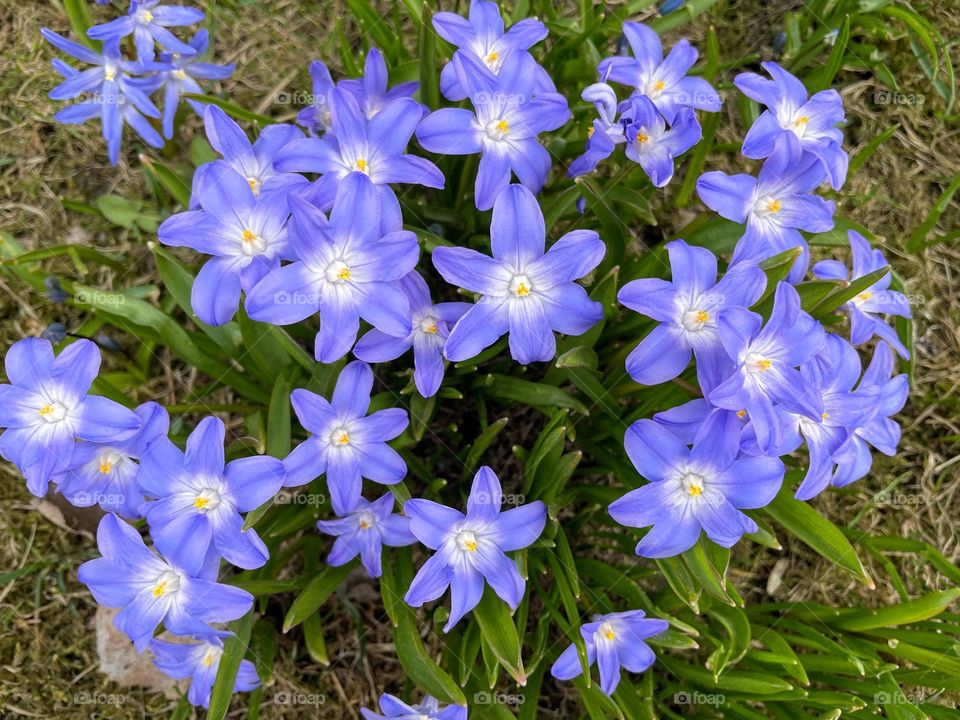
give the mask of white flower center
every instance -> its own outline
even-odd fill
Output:
[[[753,210],[754,215],[760,218],[766,218],[778,214],[782,209],[782,204],[779,199],[769,196],[764,196],[756,200]]]
[[[616,628],[614,626],[610,621],[604,621],[599,627],[597,631],[603,638],[609,641],[613,641],[617,636]]]
[[[155,581],[152,593],[154,598],[160,598],[178,592],[180,585],[180,579],[179,575],[171,570],[167,570],[160,574]]]
[[[340,426],[333,430],[330,435],[330,443],[335,446],[339,447],[343,447],[350,444],[350,436],[346,426]]]
[[[195,498],[192,507],[204,513],[208,513],[218,507],[222,500],[220,493],[216,490],[212,488],[204,488]]]
[[[804,137],[807,131],[810,118],[807,116],[802,114],[793,118],[790,123],[788,129],[792,130],[797,137],[801,139]]]
[[[107,81],[111,81],[115,80],[118,72],[117,66],[111,63],[109,63],[104,66],[104,79]]]
[[[502,64],[502,60],[499,53],[494,50],[490,50],[483,58],[483,60],[486,65],[494,74],[498,74],[499,71]]]
[[[175,79],[179,80],[183,80],[187,78],[187,73],[181,68],[174,70],[171,74]]]
[[[325,271],[326,280],[331,283],[343,283],[349,281],[351,277],[351,272],[346,263],[341,260],[335,260],[328,265]]]
[[[146,9],[140,9],[137,13],[137,18],[139,22],[144,23],[151,23],[154,18],[153,14],[150,10]]]
[[[760,374],[768,372],[772,366],[772,360],[756,353],[752,353],[746,358],[745,367],[748,372],[752,374]]]
[[[241,250],[244,255],[251,256],[262,254],[266,250],[267,244],[263,238],[248,228],[243,230],[241,237]]]
[[[98,472],[104,475],[110,474],[116,467],[126,459],[122,454],[112,449],[106,449],[100,456],[98,462]]]
[[[219,662],[223,649],[212,646],[206,651],[202,660],[203,667],[210,667]]]
[[[358,525],[360,529],[364,530],[372,528],[375,524],[375,519],[372,513],[368,511],[361,511],[358,515]]]
[[[487,137],[495,141],[502,141],[508,136],[510,129],[509,122],[505,119],[501,118],[501,119],[491,121],[486,125],[485,130]]]
[[[259,195],[260,190],[262,184],[258,177],[250,177],[245,178],[246,179],[251,190],[255,196]]]
[[[477,552],[478,542],[476,535],[472,532],[467,530],[463,530],[458,532],[455,538],[456,546],[462,551],[472,553]]]
[[[700,332],[711,319],[708,312],[703,310],[690,309],[683,314],[681,321],[684,328],[689,332]]]
[[[67,412],[67,408],[61,403],[57,401],[50,401],[41,406],[38,410],[38,414],[49,423],[57,423],[65,419]]]
[[[517,298],[525,298],[532,294],[534,289],[533,284],[526,275],[521,273],[514,276],[511,281],[509,287],[510,292]]]
[[[431,317],[425,317],[420,320],[418,327],[421,333],[436,335],[438,332],[438,328],[437,321]]]
[[[654,99],[660,96],[666,88],[666,83],[662,80],[652,80],[646,84],[645,93],[649,98]]]
[[[687,473],[680,480],[681,486],[688,495],[693,498],[700,497],[704,489],[705,480],[701,475],[694,473]]]

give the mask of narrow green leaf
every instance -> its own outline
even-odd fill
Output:
[[[488,586],[473,613],[481,629],[482,634],[499,662],[521,687],[526,684],[526,676],[521,657],[521,642],[508,607]]]
[[[960,595],[960,588],[952,588],[948,590],[932,592],[919,598],[899,604],[877,609],[865,609],[843,617],[835,624],[840,628],[859,632],[917,622],[937,616],[951,605]]]
[[[245,653],[249,642],[254,620],[254,613],[252,609],[244,617],[229,624],[229,628],[235,634],[226,638],[217,673],[210,697],[210,703],[207,715],[208,720],[223,720],[229,708],[230,701],[233,696],[236,676]]]
[[[321,606],[340,584],[352,568],[355,563],[349,563],[338,567],[328,566],[316,575],[304,588],[291,605],[284,620],[282,631],[285,633],[301,623]]]

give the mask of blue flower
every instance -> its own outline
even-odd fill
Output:
[[[46,493],[49,481],[62,474],[70,466],[77,439],[98,443],[120,442],[132,438],[141,428],[141,419],[130,410],[107,398],[88,394],[89,387],[97,376],[100,365],[100,351],[92,341],[81,339],[64,348],[55,359],[51,342],[37,338],[24,338],[10,347],[5,357],[5,372],[11,384],[0,384],[0,428],[6,428],[0,437],[0,455],[14,464],[25,477],[29,491],[40,498]]]
[[[367,51],[363,77],[356,79],[344,79],[338,86],[353,95],[360,109],[368,120],[374,117],[389,103],[400,98],[410,98],[419,88],[419,82],[413,81],[398,84],[392,88],[388,88],[388,71],[383,54],[379,49],[372,47]]]
[[[273,270],[248,293],[245,307],[250,317],[256,320],[281,325],[296,323],[319,312],[321,321],[315,347],[316,359],[325,363],[336,362],[348,352],[356,340],[361,317],[386,335],[404,338],[412,332],[410,304],[398,281],[413,270],[418,260],[419,248],[415,233],[397,228],[392,232],[383,233],[381,193],[365,174],[357,172],[348,175],[340,185],[329,221],[321,211],[300,197],[289,196],[293,212],[291,238],[292,250],[298,261]]]
[[[855,345],[862,345],[877,335],[891,345],[902,358],[909,359],[909,351],[900,340],[894,328],[884,319],[884,314],[910,318],[911,312],[908,300],[902,293],[888,289],[893,276],[888,273],[843,306],[850,319],[851,342]],[[849,229],[848,236],[852,253],[852,276],[849,280],[855,280],[877,270],[889,266],[881,250],[871,248],[870,243],[858,232]],[[815,264],[813,270],[815,276],[823,279],[848,280],[847,268],[838,260],[825,260]]]
[[[459,705],[449,705],[441,709],[439,701],[429,695],[425,695],[420,703],[413,705],[405,703],[395,696],[385,693],[379,697],[379,705],[382,715],[365,708],[359,709],[364,720],[467,720],[467,708]]]
[[[765,326],[760,315],[741,308],[728,308],[720,315],[719,326],[721,342],[736,367],[732,375],[710,392],[707,397],[713,405],[733,411],[746,410],[761,450],[766,453],[777,447],[782,440],[782,427],[774,406],[779,405],[785,410],[803,415],[813,420],[819,420],[824,410],[821,396],[803,380],[798,367],[811,359],[823,345],[825,333],[821,324],[801,310],[797,291],[786,283],[778,283],[773,309]]]
[[[606,58],[598,66],[598,73],[603,79],[633,87],[637,95],[644,96],[654,103],[661,114],[672,124],[681,108],[695,108],[713,112],[719,111],[722,101],[715,89],[705,79],[685,76],[697,59],[698,51],[685,39],[681,39],[672,49],[665,60],[660,39],[656,32],[644,24],[628,22],[623,24],[623,32],[633,52],[633,57],[617,56]]]
[[[360,360],[346,365],[339,375],[331,401],[304,389],[297,389],[290,395],[294,410],[302,426],[310,433],[310,437],[293,450],[284,461],[287,474],[286,487],[302,485],[325,473],[333,509],[337,515],[343,516],[357,508],[361,498],[362,481],[364,477],[382,484],[397,484],[406,474],[407,468],[399,454],[386,443],[405,431],[409,421],[406,411],[401,408],[391,408],[368,414],[374,377],[371,368]]]
[[[663,117],[651,100],[645,96],[635,95],[621,105],[621,121],[624,125],[626,142],[625,153],[629,159],[641,165],[655,187],[665,187],[673,177],[675,158],[695,145],[701,140],[702,131],[694,113],[688,108],[681,108],[674,114],[671,125],[668,130]]]
[[[163,128],[164,138],[172,139],[174,120],[182,93],[203,94],[203,90],[196,80],[223,80],[229,78],[234,70],[234,64],[220,65],[198,61],[210,46],[207,29],[200,29],[188,43],[196,52],[190,55],[173,52],[162,53],[157,67],[164,89]],[[204,115],[204,105],[195,100],[187,100],[191,107],[200,115]]]
[[[895,455],[900,439],[901,431],[899,425],[890,418],[903,408],[909,392],[909,384],[906,374],[893,375],[894,355],[888,345],[881,343],[876,346],[872,360],[860,381],[855,392],[857,396],[863,394],[869,397],[873,412],[865,422],[852,428],[845,442],[832,456],[838,466],[831,481],[835,487],[843,487],[863,477],[869,472],[872,462],[870,446],[889,456]]]
[[[705,173],[697,180],[697,190],[702,202],[726,219],[746,224],[745,233],[738,241],[731,262],[745,261],[758,262],[790,249],[799,247],[803,252],[791,269],[788,281],[797,283],[805,276],[809,261],[809,248],[799,230],[814,233],[826,232],[834,227],[835,204],[811,193],[825,178],[822,164],[816,156],[805,152],[798,158],[792,158],[785,144],[781,143],[777,150],[765,162],[756,178],[747,174],[730,175],[717,171]]]
[[[311,136],[319,136],[328,131],[332,126],[332,115],[330,107],[330,93],[335,86],[328,68],[322,61],[314,60],[309,64],[309,72],[311,79],[311,101],[309,105],[298,112],[296,120],[297,124],[306,129]]]
[[[177,6],[160,6],[160,0],[131,0],[128,14],[109,22],[92,27],[86,32],[90,38],[102,41],[116,41],[133,33],[139,61],[149,63],[155,59],[155,42],[173,52],[189,55],[195,53],[195,48],[183,42],[166,28],[190,25],[204,21],[205,15],[200,9]]]
[[[624,443],[629,458],[648,484],[627,493],[608,507],[609,514],[620,524],[640,528],[653,526],[636,547],[637,554],[649,558],[671,557],[687,550],[697,542],[702,529],[710,540],[724,547],[732,547],[744,534],[756,531],[758,525],[741,510],[761,508],[773,500],[782,484],[784,465],[778,458],[740,454],[742,425],[732,413],[713,412],[701,427],[689,449],[684,442],[654,421],[645,419],[636,422],[626,432]]]
[[[339,519],[317,522],[317,528],[324,533],[338,536],[327,559],[328,564],[335,567],[344,565],[359,555],[366,570],[371,577],[379,577],[381,573],[381,546],[399,547],[415,543],[416,539],[410,531],[408,518],[392,512],[394,505],[394,497],[390,492],[371,503],[361,498],[352,511]]]
[[[494,75],[499,75],[503,67],[510,62],[506,58],[512,54],[516,57],[521,53],[533,58],[525,51],[548,36],[547,27],[537,19],[525,18],[513,24],[508,31],[504,32],[504,23],[497,3],[480,0],[472,0],[468,19],[450,12],[437,12],[432,19],[433,27],[442,38],[459,49],[456,54],[469,54],[481,61]],[[442,70],[440,78],[440,90],[445,97],[452,102],[463,100],[469,95],[469,91],[459,78],[453,63],[448,63]],[[535,63],[527,65],[533,75],[535,93],[556,93],[556,88],[546,71]]]
[[[586,87],[581,94],[583,100],[593,103],[599,116],[588,129],[588,137],[584,153],[571,163],[566,174],[570,177],[578,177],[593,171],[599,162],[609,157],[617,145],[626,143],[625,123],[617,120],[618,102],[616,94],[612,87],[604,82],[599,82]]]
[[[202,321],[211,325],[222,325],[230,321],[238,308],[241,291],[249,294],[256,283],[278,266],[281,257],[287,257],[287,221],[289,214],[287,200],[283,192],[255,195],[249,182],[225,161],[216,161],[207,168],[201,183],[199,200],[202,210],[193,210],[175,214],[163,222],[157,233],[161,243],[172,246],[184,246],[214,256],[202,266],[193,284],[191,302],[193,310]]]
[[[88,92],[92,97],[60,110],[54,116],[54,120],[64,124],[80,124],[100,115],[103,137],[107,143],[109,160],[114,166],[118,162],[124,124],[128,125],[146,142],[154,147],[163,147],[164,140],[144,116],[160,118],[160,111],[149,97],[159,86],[162,81],[157,77],[134,78],[132,74],[145,72],[141,66],[122,59],[117,38],[105,42],[102,55],[78,43],[71,41],[44,27],[40,33],[50,43],[72,57],[94,66],[82,72],[63,62],[55,61],[53,66],[65,77],[65,81],[51,91],[49,97],[55,100],[69,100]]]
[[[87,586],[98,603],[106,607],[122,609],[113,620],[116,628],[129,636],[140,654],[147,648],[158,625],[162,623],[171,633],[198,637],[229,636],[230,632],[213,628],[209,623],[225,623],[244,616],[252,608],[253,596],[239,588],[215,582],[218,564],[208,562],[201,573],[189,573],[148,549],[136,529],[109,513],[101,521],[96,536],[101,557],[83,563],[78,570],[78,578]]]
[[[760,159],[770,156],[776,148],[779,139],[816,156],[822,164],[835,191],[841,187],[846,177],[849,156],[842,150],[843,133],[835,126],[845,119],[842,100],[835,89],[823,90],[808,98],[808,94],[802,82],[774,62],[765,62],[761,65],[774,79],[769,80],[753,73],[742,73],[735,78],[734,83],[746,96],[768,107],[746,133],[741,151],[747,158]],[[799,152],[791,150],[791,157],[799,157]]]
[[[419,393],[424,397],[431,397],[436,393],[442,383],[444,372],[443,349],[451,327],[471,306],[466,303],[452,302],[435,304],[431,303],[429,287],[415,270],[400,280],[400,285],[409,300],[412,331],[405,337],[394,337],[375,329],[368,331],[358,342],[354,350],[355,357],[369,363],[385,362],[396,359],[413,347],[415,365],[414,380]]]
[[[800,368],[804,382],[822,397],[823,412],[819,418],[813,419],[797,413],[788,413],[784,441],[777,449],[778,455],[794,451],[801,443],[801,436],[808,449],[808,469],[795,495],[798,500],[809,500],[829,485],[836,463],[835,454],[846,441],[854,428],[861,426],[874,416],[877,400],[877,389],[866,385],[856,393],[851,392],[861,375],[861,363],[856,350],[836,334],[828,333],[818,354]]]
[[[206,133],[211,146],[224,158],[222,163],[212,162],[200,166],[194,174],[190,205],[192,210],[201,206],[200,198],[209,182],[216,182],[216,173],[211,179],[208,174],[212,168],[227,164],[246,180],[254,196],[266,195],[274,192],[287,193],[295,189],[307,188],[308,181],[300,174],[279,172],[275,167],[274,162],[279,151],[292,141],[303,137],[303,133],[294,126],[285,124],[272,124],[263,129],[255,142],[251,144],[241,127],[218,107],[209,104],[203,111]]]
[[[175,643],[155,639],[150,642],[149,651],[154,655],[153,664],[168,676],[175,679],[190,679],[190,685],[187,696],[189,702],[195,706],[207,708],[223,652],[223,642],[218,638],[213,637],[199,642]],[[250,660],[242,659],[234,683],[234,692],[246,692],[256,689],[261,684],[254,665]]]
[[[473,357],[508,332],[511,356],[522,364],[550,360],[555,354],[554,330],[570,335],[581,335],[602,318],[602,305],[589,299],[584,288],[574,281],[593,270],[603,258],[606,248],[595,231],[576,229],[563,236],[545,253],[545,230],[543,217],[534,195],[522,185],[510,185],[500,194],[494,207],[490,231],[493,258],[466,247],[437,247],[432,254],[434,265],[447,282],[484,296],[458,320],[447,340],[443,354],[451,361],[465,360]]]
[[[595,616],[592,622],[581,625],[580,632],[586,646],[588,666],[598,665],[602,690],[610,696],[619,684],[621,666],[630,672],[641,673],[650,667],[655,659],[654,653],[644,640],[657,635],[667,630],[668,624],[664,619],[646,618],[643,610],[636,610]],[[580,676],[583,671],[575,644],[571,643],[558,658],[551,669],[551,675],[560,680],[567,680]]]
[[[353,94],[340,86],[329,91],[327,98],[331,115],[331,131],[320,138],[313,137],[298,139],[288,144],[278,153],[275,166],[279,171],[314,172],[322,174],[315,194],[331,202],[338,186],[349,174],[356,172],[366,175],[373,184],[385,186],[396,183],[418,184],[433,188],[442,188],[445,180],[439,169],[430,161],[404,152],[422,116],[421,105],[406,96],[392,100],[370,119],[365,116]],[[317,203],[325,210],[324,203]]]
[[[185,452],[181,452],[169,439],[162,439],[151,445],[141,462],[138,480],[143,491],[153,499],[143,509],[156,549],[189,573],[198,573],[210,551],[214,550],[231,564],[247,569],[260,568],[269,557],[268,550],[253,528],[244,530],[240,513],[254,510],[276,494],[284,482],[284,466],[280,460],[267,456],[244,457],[226,464],[224,454],[225,425],[219,418],[205,417],[187,439]]]
[[[451,62],[474,107],[473,111],[460,108],[444,108],[427,115],[417,129],[417,138],[426,150],[443,155],[466,155],[481,153],[475,184],[475,204],[480,211],[490,209],[501,190],[510,183],[513,173],[525,187],[536,193],[541,189],[552,163],[550,155],[536,138],[542,131],[555,130],[567,122],[571,116],[565,97],[553,92],[535,94],[536,63],[528,53],[518,54],[512,50],[505,59],[499,75],[494,75],[481,60],[471,53],[457,53]]]
[[[718,283],[716,257],[708,249],[688,246],[682,239],[666,244],[673,278],[670,282],[656,278],[643,278],[629,282],[618,292],[618,300],[622,305],[654,319],[659,323],[627,357],[626,370],[637,383],[655,385],[678,377],[689,364],[692,352],[696,359],[698,380],[702,391],[707,393],[728,376],[733,366],[721,344],[718,316],[726,307],[748,308],[759,300],[766,286],[766,276],[759,268],[747,262],[732,266]]]
[[[169,426],[169,416],[163,407],[152,401],[141,405],[135,411],[141,422],[141,429],[129,439],[106,443],[81,442],[76,445],[66,475],[58,484],[57,491],[65,496],[70,503],[79,507],[98,505],[105,511],[117,513],[127,518],[136,519],[142,517],[141,509],[145,496],[138,483],[139,462],[152,443],[166,436]]]
[[[546,508],[542,502],[537,501],[501,512],[502,491],[499,479],[489,467],[483,465],[475,476],[467,502],[467,514],[426,499],[411,499],[404,504],[404,512],[410,519],[410,529],[419,541],[435,552],[419,570],[403,599],[412,606],[418,607],[441,596],[449,586],[451,590],[451,613],[443,632],[449,632],[463,616],[477,605],[482,597],[485,579],[497,595],[512,608],[516,608],[524,594],[525,584],[514,561],[504,553],[530,546],[542,533],[546,520]]]

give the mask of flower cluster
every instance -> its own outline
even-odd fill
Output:
[[[202,60],[209,50],[209,35],[203,28],[185,43],[168,28],[193,25],[204,21],[205,14],[196,8],[161,5],[159,0],[131,0],[127,15],[88,30],[87,37],[103,45],[100,52],[45,28],[41,32],[45,39],[65,54],[92,67],[81,71],[59,59],[53,60],[53,67],[65,80],[48,94],[54,100],[82,99],[57,113],[53,119],[64,124],[79,124],[99,116],[111,164],[118,164],[124,126],[128,126],[147,144],[157,148],[173,137],[175,117],[182,93],[204,94],[199,81],[225,80],[233,74],[233,65],[216,65]],[[136,54],[136,60],[127,59],[122,52],[123,40],[132,35]],[[149,96],[162,90],[163,114]],[[150,118],[162,121],[162,136],[150,122]],[[189,106],[201,114],[201,103],[189,99]],[[157,57],[157,45],[162,51]]]
[[[227,459],[223,420],[204,417],[179,446],[168,436],[169,416],[156,402],[129,408],[90,392],[101,362],[95,344],[78,339],[55,356],[50,341],[30,338],[16,343],[6,355],[7,385],[0,385],[0,454],[18,467],[34,495],[44,495],[51,482],[74,505],[100,505],[106,512],[96,537],[101,556],[82,565],[78,574],[100,604],[119,610],[114,623],[169,676],[191,679],[189,702],[208,706],[229,623],[252,611],[253,596],[221,578],[221,568],[263,569],[279,540],[252,527],[279,490],[324,480],[333,517],[308,522],[332,539],[327,566],[359,564],[375,579],[391,567],[383,549],[419,544],[431,552],[404,592],[404,601],[416,609],[450,592],[447,633],[480,603],[486,588],[514,610],[527,592],[524,563],[509,553],[542,545],[549,512],[541,500],[505,509],[501,481],[489,466],[477,470],[463,512],[425,497],[407,498],[408,411],[373,397],[374,363],[391,362],[413,349],[413,384],[424,399],[440,392],[447,363],[470,360],[500,341],[519,365],[553,360],[558,334],[583,336],[604,318],[604,307],[578,282],[602,265],[607,246],[594,230],[573,229],[548,246],[543,212],[536,197],[553,165],[538,135],[567,123],[570,108],[529,50],[548,35],[544,23],[526,18],[506,29],[496,3],[472,0],[468,18],[440,11],[431,18],[437,34],[457,48],[439,79],[444,97],[473,107],[430,110],[413,99],[417,83],[390,84],[383,54],[369,49],[362,77],[334,81],[323,63],[312,62],[313,99],[292,124],[269,124],[254,141],[218,106],[202,109],[206,135],[218,158],[196,169],[188,208],[163,221],[159,241],[208,255],[192,285],[191,310],[205,330],[249,319],[276,326],[319,322],[313,356],[322,364],[345,363],[327,395],[320,373],[289,399],[305,437],[283,459],[260,455]],[[826,178],[837,189],[846,175],[840,96],[831,90],[808,97],[802,83],[771,62],[763,64],[772,81],[749,73],[737,77],[736,87],[768,108],[745,136],[742,155],[765,161],[756,176],[705,172],[696,184],[704,204],[745,228],[724,270],[713,252],[678,239],[666,244],[671,278],[633,278],[618,291],[619,304],[653,321],[649,331],[625,358],[626,371],[641,386],[673,381],[702,395],[630,425],[623,440],[626,454],[646,483],[627,492],[607,508],[620,525],[648,529],[635,548],[643,557],[664,558],[685,552],[702,537],[727,548],[759,528],[748,512],[773,503],[800,446],[806,446],[806,472],[794,495],[803,500],[866,475],[872,449],[892,455],[900,438],[894,416],[907,399],[906,376],[894,374],[894,353],[909,354],[885,316],[910,314],[881,253],[851,231],[852,272],[834,258],[812,266],[820,281],[875,281],[831,306],[850,318],[850,342],[823,325],[821,312],[802,303],[810,253],[802,233],[832,229],[834,204],[814,193]],[[164,86],[163,134],[170,136],[180,93],[199,93],[195,78],[224,78],[229,70],[199,62],[208,42],[203,30],[186,44],[166,28],[202,21],[199,11],[134,0],[128,15],[89,31],[104,44],[103,55],[44,30],[54,45],[95,67],[82,72],[55,60],[65,82],[51,95],[64,99],[94,92],[113,101],[88,100],[58,115],[76,122],[101,112],[112,161],[116,162],[124,121],[154,145],[163,141],[144,116],[161,117],[148,95]],[[696,111],[718,112],[721,98],[705,79],[687,75],[698,55],[683,39],[666,56],[653,29],[627,22],[622,31],[633,53],[604,59],[583,97],[599,111],[585,152],[569,169],[573,177],[592,171],[619,143],[658,188],[670,182],[677,157],[701,140]],[[446,180],[436,164],[406,151],[414,134],[427,152],[480,156],[473,197],[478,210],[490,210],[489,253],[443,240],[432,248],[432,269],[420,267],[421,242],[404,224],[396,183],[442,189]],[[607,613],[567,633],[574,642],[554,661],[552,676],[571,680],[596,662],[603,692],[614,693],[622,670],[644,672],[655,660],[646,640],[665,631],[668,623],[635,610]],[[384,693],[378,714],[363,708],[364,717],[465,719],[467,709],[426,696],[415,706]],[[425,277],[433,269],[453,288],[475,295],[472,302],[435,302]],[[259,682],[252,664],[242,662],[234,689],[252,690]],[[763,260],[791,251],[793,267],[777,276]],[[865,371],[856,348],[879,337]],[[119,44],[130,35],[139,59],[123,60]],[[365,498],[364,480],[389,488]],[[608,81],[633,89],[623,103]],[[154,637],[161,626],[181,642]],[[150,544],[132,522],[143,520]]]
[[[640,165],[656,188],[669,184],[674,172],[674,159],[698,143],[702,133],[693,109],[718,112],[722,101],[715,89],[705,79],[687,75],[699,55],[686,39],[679,40],[665,59],[659,35],[642,23],[627,22],[623,27],[623,33],[633,53],[633,57],[621,55],[607,58],[598,65],[600,81],[589,86],[582,92],[582,98],[595,106],[598,116],[589,129],[585,153],[572,162],[567,173],[571,178],[593,172],[599,162],[609,157],[617,145],[624,145],[627,158]],[[617,94],[607,81],[624,85],[634,89],[629,97],[618,104]]]

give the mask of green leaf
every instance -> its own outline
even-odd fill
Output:
[[[468,453],[464,462],[465,466],[462,474],[465,479],[470,478],[475,474],[483,454],[494,440],[508,423],[509,417],[503,417],[488,425],[480,434],[472,445]]]
[[[867,160],[874,154],[881,144],[888,139],[901,127],[899,123],[895,123],[870,141],[866,146],[850,159],[848,170],[848,175],[852,176],[856,174]]]
[[[850,32],[850,17],[846,14],[838,31],[833,48],[824,69],[816,74],[807,84],[811,93],[829,88],[843,63]]]
[[[541,383],[537,383],[504,375],[490,374],[485,377],[482,386],[486,394],[524,404],[545,407],[567,408],[575,410],[584,415],[589,415],[589,411],[583,403],[559,388]]]
[[[423,2],[421,7],[417,5],[417,0],[405,0],[408,7],[414,6],[411,10],[412,15],[416,10],[420,11],[418,19],[420,23],[419,36],[419,51],[420,101],[432,110],[439,108],[439,96],[438,75],[436,60],[436,40],[431,21],[432,17],[432,11],[427,2]]]
[[[526,684],[526,676],[521,657],[521,643],[508,606],[487,586],[480,602],[472,612],[481,629],[482,636],[488,643],[500,663],[521,687]]]
[[[823,557],[847,571],[871,589],[876,586],[865,570],[855,550],[840,530],[832,523],[807,504],[793,498],[789,487],[798,479],[799,471],[788,473],[783,489],[774,501],[764,509],[770,517]]]
[[[949,185],[931,209],[922,223],[912,233],[906,244],[906,248],[909,252],[916,253],[922,251],[927,243],[927,237],[943,213],[950,204],[954,195],[960,188],[960,172],[951,181]]]
[[[77,40],[100,53],[102,48],[101,42],[91,39],[87,34],[87,30],[91,27],[92,22],[86,0],[63,0],[63,4],[69,20],[73,32]]]
[[[685,552],[681,556],[694,581],[709,594],[726,604],[732,606],[736,604],[726,592],[724,579],[710,561],[704,546],[706,540],[702,539]]]
[[[192,100],[204,104],[214,105],[222,109],[227,114],[236,119],[254,123],[264,126],[272,124],[275,122],[273,118],[250,111],[240,107],[232,102],[210,95],[187,93],[182,93],[181,98],[188,100]]]
[[[168,166],[161,161],[142,154],[139,157],[145,171],[149,175],[159,184],[170,193],[171,197],[184,208],[189,206],[191,191],[189,185],[175,172]]]
[[[304,588],[291,605],[284,620],[282,631],[286,633],[292,628],[300,624],[309,616],[316,612],[349,573],[355,563],[350,563],[337,567],[329,566],[317,574]]]
[[[834,624],[842,629],[860,632],[917,622],[937,616],[951,605],[960,595],[960,588],[952,588],[944,591],[935,591],[914,600],[878,609],[864,609],[843,617]]]
[[[221,720],[225,717],[234,693],[235,679],[249,642],[254,620],[254,613],[252,609],[243,617],[229,624],[229,628],[235,634],[226,638],[216,677],[211,694],[209,708],[207,714],[208,720]]]

